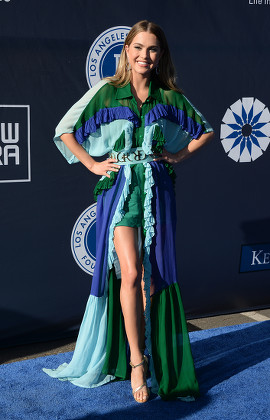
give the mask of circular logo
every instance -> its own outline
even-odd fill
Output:
[[[91,275],[93,275],[96,259],[96,203],[91,205],[91,206],[84,210],[75,223],[72,233],[71,238],[71,247],[73,256],[76,262],[80,267],[84,271]]]
[[[97,37],[90,48],[87,58],[86,65],[86,76],[89,87],[93,87],[98,81],[105,77],[112,76],[115,74],[125,39],[131,27],[123,26],[116,26],[118,27],[113,27],[105,31]]]
[[[240,99],[230,106],[227,110],[222,120],[220,136],[223,148],[230,158],[237,162],[250,162],[255,160],[262,155],[267,148],[270,142],[270,114],[268,108],[257,99],[250,97]]]

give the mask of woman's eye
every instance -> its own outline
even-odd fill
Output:
[[[138,46],[133,47],[136,49],[142,49],[140,48],[142,47]]]

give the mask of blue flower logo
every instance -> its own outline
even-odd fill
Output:
[[[270,142],[270,113],[267,107],[262,102],[257,99],[251,98],[243,98],[237,101],[228,108],[222,120],[220,136],[222,145],[228,156],[236,162],[250,162],[255,160],[262,155],[267,148]]]

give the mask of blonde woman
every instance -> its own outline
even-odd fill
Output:
[[[156,392],[164,399],[179,398],[192,401],[199,393],[176,271],[175,246],[175,232],[176,216],[174,192],[174,173],[172,165],[189,157],[208,142],[213,137],[213,130],[204,118],[176,86],[175,73],[165,35],[160,27],[152,22],[140,21],[133,26],[126,38],[115,76],[102,80],[69,110],[56,129],[55,143],[70,164],[79,161],[90,171],[101,177],[96,186],[95,193],[97,200],[97,236],[96,265],[89,298],[72,360],[56,369],[43,369],[51,376],[70,381],[76,385],[90,388],[104,384],[116,378],[129,379],[131,364],[131,385],[135,401],[142,403],[147,401],[150,393],[146,380],[149,359],[152,392]],[[107,155],[106,159],[98,163],[93,157]]]

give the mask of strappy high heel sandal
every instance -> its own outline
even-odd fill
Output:
[[[149,389],[147,385],[146,380],[145,382],[134,390],[132,390],[132,393],[134,398],[136,402],[140,403],[144,403],[148,401],[150,393]],[[148,367],[148,360],[146,356],[144,355],[142,360],[139,364],[135,365],[133,365],[130,361],[130,365],[133,369],[142,365],[145,365],[144,377],[146,378]],[[144,387],[146,387],[147,393],[147,395],[145,399],[143,400],[136,399],[135,396],[136,392],[137,392],[143,388]]]

